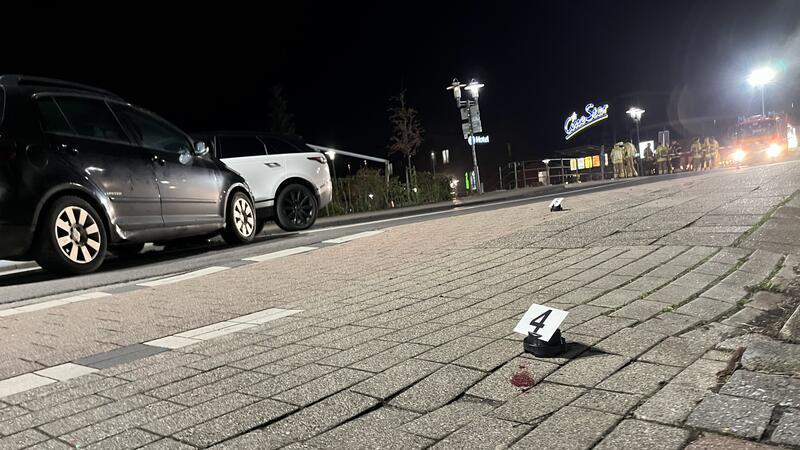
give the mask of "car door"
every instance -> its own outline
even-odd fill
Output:
[[[217,163],[210,158],[193,155],[191,140],[178,129],[156,116],[130,106],[121,104],[112,104],[114,111],[126,127],[131,130],[142,149],[150,155],[160,193],[162,216],[166,227],[218,228],[223,222],[224,209],[221,204],[224,200],[222,191],[222,177]]]
[[[223,163],[244,177],[248,184],[254,196],[257,208],[270,205],[274,198],[275,190],[282,179],[285,171],[285,162],[282,155],[274,155],[268,154],[266,146],[258,137],[251,135],[221,135],[216,138],[218,156]]]
[[[130,142],[105,100],[77,96],[56,95],[36,97],[44,130],[60,155],[83,176],[97,187],[109,200],[110,208],[109,215],[112,223],[124,231],[133,232],[144,229],[162,227],[162,221],[158,187],[155,181],[152,164],[147,155]]]

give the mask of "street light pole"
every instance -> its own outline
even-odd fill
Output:
[[[435,177],[436,171],[436,158],[434,150],[433,152],[432,150],[430,156],[431,154],[432,168],[433,174]]]
[[[630,107],[626,112],[633,120],[635,124],[636,128],[637,136],[637,152],[639,155],[639,160],[638,164],[639,168],[639,175],[644,177],[643,170],[643,156],[640,144],[640,140],[639,123],[645,111],[646,110],[636,107]]]
[[[485,85],[472,79],[470,83],[466,85],[459,82],[458,79],[453,79],[451,85],[447,87],[447,90],[452,90],[458,108],[466,107],[467,119],[469,122],[469,132],[467,136],[471,148],[473,164],[473,170],[475,174],[475,182],[479,195],[484,193],[481,181],[476,152],[475,123],[479,123],[480,118],[473,118],[473,104],[475,107],[475,111],[479,116],[478,107],[479,91]],[[473,99],[472,102],[468,97],[465,102],[461,100],[461,89],[464,88],[469,91]]]

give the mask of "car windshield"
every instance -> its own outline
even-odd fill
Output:
[[[760,121],[752,123],[739,125],[736,132],[737,136],[746,138],[749,137],[755,137],[764,136],[775,132],[776,128],[776,121]]]

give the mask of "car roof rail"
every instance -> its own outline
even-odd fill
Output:
[[[114,93],[107,90],[87,85],[61,80],[49,78],[24,75],[0,75],[0,84],[23,86],[31,86],[52,87],[73,89],[115,98],[121,100],[121,97]]]

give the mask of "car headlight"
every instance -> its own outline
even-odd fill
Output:
[[[777,144],[773,143],[768,147],[767,151],[767,155],[772,158],[779,156],[781,152],[781,147]]]
[[[733,160],[739,162],[743,161],[745,157],[745,154],[743,150],[739,149],[735,150],[732,156]]]

